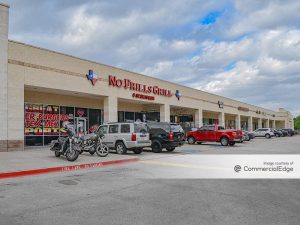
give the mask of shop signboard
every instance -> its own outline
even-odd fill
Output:
[[[26,136],[32,136],[43,135],[43,105],[39,104],[25,104],[25,117],[24,132]]]

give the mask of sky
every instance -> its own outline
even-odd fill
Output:
[[[166,80],[201,90],[231,98],[270,109],[286,108],[296,116],[300,114],[300,0],[242,0],[205,1],[197,0],[154,0],[150,1],[130,0],[18,0],[1,0],[10,5],[10,23],[9,38],[18,41],[69,54],[86,59]]]

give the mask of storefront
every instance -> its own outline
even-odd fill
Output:
[[[25,103],[24,111],[25,113],[24,129],[25,145],[34,146],[38,146],[45,145],[49,144],[52,140],[56,139],[61,136],[65,136],[66,132],[64,126],[66,123],[70,124],[74,124],[76,134],[84,134],[94,132],[102,122],[101,115],[101,109],[96,109],[66,106],[53,105],[49,104]]]
[[[23,150],[25,145],[36,146],[46,145],[52,140],[65,135],[64,123],[74,123],[77,134],[93,132],[101,123],[123,121],[155,121],[180,123],[186,131],[204,124],[217,124],[238,129],[248,125],[249,130],[269,125],[271,120],[274,127],[293,127],[292,116],[289,112],[283,109],[276,111],[256,106],[163,80],[91,61],[14,41],[8,39],[8,18],[9,8],[0,3],[0,33],[1,37],[0,42],[0,113],[1,117],[0,124],[0,151]],[[243,123],[243,117],[249,120]],[[226,118],[229,114],[233,118]]]

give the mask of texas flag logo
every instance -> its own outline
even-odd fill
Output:
[[[179,91],[180,90],[176,90],[175,95],[178,100],[181,100],[179,99],[183,96],[182,95]]]
[[[98,79],[98,76],[95,74],[94,74],[93,70],[89,70],[88,74],[86,75],[87,77],[87,79],[91,81],[92,85],[95,85]]]

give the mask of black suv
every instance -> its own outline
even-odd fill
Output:
[[[174,151],[176,147],[180,146],[180,139],[177,138],[179,137],[175,137],[171,129],[171,127],[170,123],[164,122],[147,122],[147,125],[149,129],[150,139],[152,142],[151,147],[153,152],[157,153],[161,152],[164,147],[168,151]]]
[[[171,132],[172,130],[174,139],[178,139],[179,141],[179,145],[183,145],[185,142],[185,133],[183,129],[180,124],[174,123],[170,123],[171,127]]]
[[[288,136],[292,136],[296,134],[295,133],[293,129],[287,128],[289,129],[285,128],[283,129],[281,130],[283,130],[287,132],[288,132]]]

